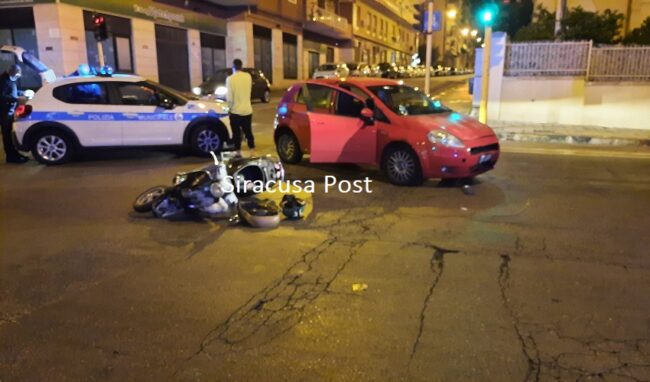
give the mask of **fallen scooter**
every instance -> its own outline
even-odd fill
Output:
[[[137,197],[133,205],[134,210],[138,212],[152,212],[155,217],[171,219],[187,215],[200,215],[212,218],[228,218],[234,221],[238,221],[238,212],[239,196],[246,196],[252,193],[250,185],[256,182],[270,183],[284,180],[284,169],[280,161],[270,157],[240,158],[234,158],[227,161],[221,160],[212,152],[214,163],[201,169],[189,172],[180,172],[174,177],[172,186],[156,186],[146,190]]]

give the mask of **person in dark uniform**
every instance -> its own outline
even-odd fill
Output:
[[[18,101],[19,92],[17,89],[16,82],[21,75],[21,70],[19,66],[14,64],[9,67],[0,77],[0,120],[4,149],[7,163],[23,163],[28,161],[28,157],[21,155],[15,147],[12,138],[12,129],[14,118],[14,114]]]

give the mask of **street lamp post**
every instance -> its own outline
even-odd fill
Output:
[[[484,44],[482,62],[482,72],[481,95],[479,114],[479,121],[482,123],[487,123],[487,108],[489,85],[490,54],[491,42],[491,37],[492,29],[490,25],[486,25],[485,29],[484,38],[485,43]]]
[[[485,27],[484,32],[484,44],[482,62],[482,70],[481,95],[479,113],[479,121],[482,123],[487,123],[487,109],[489,86],[490,55],[491,45],[492,24],[495,15],[493,11],[489,9],[485,9],[482,13],[480,18]]]
[[[431,62],[432,46],[432,42],[433,20],[433,5],[434,7],[433,1],[429,1],[427,11],[428,19],[427,17],[426,34],[426,55],[425,62],[426,66],[425,77],[425,84],[424,88],[425,94],[429,95],[430,89]]]

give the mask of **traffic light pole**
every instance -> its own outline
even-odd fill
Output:
[[[424,88],[425,94],[429,95],[430,89],[431,62],[432,46],[433,15],[433,0],[428,3],[427,15],[428,13],[428,18],[426,28],[427,35],[426,36],[426,55],[425,62],[426,66],[425,77],[425,84]]]
[[[481,92],[481,96],[479,114],[479,121],[482,123],[487,123],[487,109],[489,86],[490,55],[492,27],[486,24],[484,36],[484,46],[482,56],[482,69]]]
[[[101,41],[97,41],[97,47],[98,55],[99,67],[101,68],[105,66],[105,63],[103,50],[103,46]]]

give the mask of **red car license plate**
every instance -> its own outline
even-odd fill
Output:
[[[489,162],[492,158],[492,154],[484,154],[480,156],[479,161],[480,164],[487,162]]]

